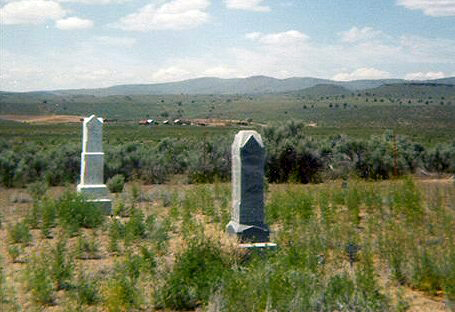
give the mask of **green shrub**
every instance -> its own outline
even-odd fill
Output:
[[[3,259],[0,255],[0,304],[3,308],[3,304],[6,303],[6,292],[5,283],[6,279],[4,274]]]
[[[9,237],[12,244],[16,243],[29,244],[32,240],[33,238],[31,233],[26,223],[24,222],[19,222],[14,225],[14,226],[9,228]]]
[[[156,291],[156,297],[158,305],[168,308],[180,310],[185,309],[193,309],[200,305],[205,305],[213,292],[219,287],[224,275],[229,271],[229,260],[222,252],[219,245],[205,238],[190,242],[188,248],[182,253],[178,255],[172,271],[166,276],[164,285]]]
[[[126,231],[126,238],[129,239],[134,239],[145,238],[146,236],[146,226],[144,222],[144,216],[143,212],[139,209],[132,207],[131,210],[131,215],[125,227]]]
[[[57,211],[59,222],[71,235],[78,231],[81,227],[90,228],[96,228],[102,224],[105,220],[103,211],[93,203],[86,200],[84,198],[81,194],[67,190],[57,202]]]
[[[168,218],[164,221],[158,221],[154,215],[150,215],[145,222],[147,229],[149,239],[154,243],[154,245],[158,251],[164,251],[168,245],[169,235],[169,231],[171,226],[171,222]]]
[[[66,246],[67,242],[65,238],[59,238],[56,246],[51,250],[50,259],[50,273],[55,284],[55,288],[58,290],[68,288],[70,280],[71,281],[74,268],[73,258],[68,254]]]
[[[54,200],[48,198],[44,198],[40,203],[41,207],[42,220],[41,225],[41,231],[44,237],[49,238],[51,237],[50,229],[56,227],[57,209],[56,204]]]
[[[108,251],[112,253],[119,253],[120,251],[119,240],[124,239],[125,237],[126,230],[124,225],[120,221],[116,219],[112,219],[112,221],[109,226],[109,238]]]
[[[117,264],[112,277],[108,281],[104,293],[104,299],[105,305],[108,311],[129,311],[138,307],[141,302],[141,295],[139,290],[136,286],[135,272],[135,268],[127,259],[127,264]],[[130,270],[125,270],[125,266],[127,266]]]
[[[35,303],[40,304],[46,305],[50,305],[54,304],[55,300],[55,292],[53,284],[51,272],[50,271],[48,255],[43,252],[40,256],[34,255],[31,260],[28,264],[25,273],[25,280],[27,285],[27,289],[32,292],[32,297]]]
[[[93,235],[91,239],[89,240],[84,236],[86,235],[80,235],[77,242],[77,257],[80,259],[99,259],[100,257],[98,254],[99,250],[98,241],[97,243],[96,235]]]
[[[34,201],[32,207],[32,208],[28,213],[25,219],[27,224],[33,229],[35,229],[39,228],[42,216],[42,207],[39,201]]]
[[[48,184],[44,181],[37,181],[27,185],[27,190],[34,200],[35,201],[37,201],[41,199],[46,193],[48,189]]]
[[[125,183],[125,177],[121,174],[117,174],[112,177],[113,178],[108,179],[106,184],[109,189],[111,193],[120,193],[123,191]]]
[[[22,252],[22,248],[21,250],[20,246],[15,245],[13,246],[9,246],[8,251],[8,253],[10,257],[12,262],[15,263],[18,259]]]
[[[75,287],[75,293],[76,301],[79,306],[86,305],[92,305],[96,304],[102,300],[99,293],[99,284],[96,278],[85,272],[81,268],[77,277]]]

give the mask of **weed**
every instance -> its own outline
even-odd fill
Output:
[[[80,259],[99,259],[99,254],[98,256],[99,248],[98,243],[94,234],[90,240],[88,240],[84,235],[80,235],[77,242],[77,257]]]
[[[108,282],[104,292],[104,299],[106,307],[109,311],[120,311],[131,310],[138,307],[141,301],[141,296],[139,290],[135,285],[136,281],[131,279],[131,275],[135,276],[134,265],[128,265],[133,272],[124,270],[125,266],[117,264],[113,275]]]
[[[199,305],[206,304],[214,290],[218,287],[224,276],[229,270],[229,263],[228,259],[222,252],[219,245],[205,238],[190,242],[188,248],[177,257],[173,270],[166,276],[165,283],[157,292],[156,297],[158,304],[171,309],[193,309]]]
[[[428,292],[434,295],[439,291],[443,289],[444,277],[438,265],[434,259],[434,256],[426,250],[417,250],[414,255],[413,264],[414,264],[412,277],[411,282],[412,286],[424,291]]]
[[[77,232],[81,227],[90,228],[96,228],[104,222],[104,218],[103,211],[98,207],[92,203],[85,200],[81,194],[67,190],[57,202],[57,211],[60,223],[68,232],[71,235]]]
[[[8,231],[10,240],[13,244],[17,243],[28,244],[32,241],[33,238],[31,233],[26,223],[23,221],[24,222],[19,222],[14,225],[13,227],[9,227]]]
[[[0,304],[3,308],[3,304],[7,302],[6,293],[5,281],[6,281],[4,273],[3,260],[3,259],[0,255]]]
[[[16,262],[20,256],[22,252],[22,248],[20,246],[14,245],[15,246],[10,246],[8,249],[8,253],[10,257],[12,262],[15,263],[17,263]]]
[[[42,214],[40,202],[36,201],[34,201],[32,207],[32,208],[27,215],[25,219],[27,223],[32,229],[36,229],[39,228],[39,225],[41,221]]]
[[[87,273],[81,269],[78,274],[76,279],[75,290],[75,295],[78,306],[87,305],[93,305],[97,303],[101,300],[98,288],[98,282],[96,278]]]
[[[348,191],[346,197],[346,204],[351,216],[351,221],[353,224],[358,226],[360,223],[360,212],[361,198],[359,193],[356,187],[353,185]]]
[[[110,223],[109,230],[109,238],[108,251],[112,253],[119,253],[120,251],[119,240],[124,238],[125,236],[125,231],[126,233],[125,227],[120,221],[116,219],[112,219],[112,223]]]
[[[125,177],[121,174],[117,174],[108,180],[106,184],[111,193],[120,193],[123,191],[125,183]]]
[[[46,254],[42,254],[39,256],[35,254],[27,266],[25,273],[25,278],[28,290],[32,292],[33,299],[36,303],[46,305],[50,305],[54,304],[55,298],[55,293],[51,276],[49,265],[49,261]]]
[[[142,271],[143,271],[150,274],[154,274],[157,264],[156,257],[154,253],[150,250],[148,250],[145,246],[141,246],[140,250],[142,258],[141,261],[141,267]]]
[[[133,239],[145,238],[146,236],[146,226],[144,222],[144,216],[143,212],[139,209],[138,209],[133,206],[131,209],[131,215],[125,227],[126,231],[126,238],[135,240]]]
[[[50,272],[53,279],[55,283],[55,288],[58,290],[68,288],[70,280],[71,281],[74,268],[73,258],[68,254],[66,244],[67,246],[67,239],[60,237],[55,248],[51,250],[51,257],[50,262],[51,268]]]
[[[40,203],[42,216],[41,231],[44,237],[48,238],[52,238],[51,237],[50,229],[56,226],[57,210],[56,206],[55,201],[52,200],[48,198],[44,198]]]
[[[129,216],[129,212],[124,202],[121,198],[119,198],[115,201],[115,205],[113,210],[114,216],[118,216],[125,217]]]
[[[34,201],[39,201],[45,195],[48,190],[48,184],[42,181],[37,181],[27,185],[27,190],[28,192],[32,197]]]

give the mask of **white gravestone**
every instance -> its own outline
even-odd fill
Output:
[[[102,142],[102,136],[103,118],[96,118],[94,114],[88,118],[84,118],[83,127],[82,152],[81,157],[81,174],[80,183],[77,187],[77,191],[86,196],[90,201],[103,208],[107,214],[111,214],[112,207],[112,203],[109,197],[109,192],[104,182],[104,156]]]
[[[261,136],[255,131],[240,131],[235,137],[232,147],[232,178],[233,198],[231,220],[227,227],[227,233],[239,236],[241,242],[263,243],[269,241],[269,230],[264,221],[264,175],[265,151]]]

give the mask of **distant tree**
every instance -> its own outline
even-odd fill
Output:
[[[170,117],[169,116],[169,114],[166,110],[165,112],[163,112],[159,115],[164,118]]]

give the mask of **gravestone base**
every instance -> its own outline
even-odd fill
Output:
[[[272,250],[272,251],[277,249],[277,244],[275,243],[265,242],[267,243],[245,243],[239,244],[239,248],[247,250]]]
[[[245,242],[264,243],[269,241],[270,231],[266,225],[261,226],[251,225],[240,224],[234,221],[230,221],[226,228],[229,235],[236,235],[241,242]]]
[[[112,215],[112,200],[108,198],[109,194],[107,187],[103,184],[97,185],[83,185],[79,184],[77,187],[77,191],[86,197],[88,202],[94,203],[96,207],[98,207],[107,215]]]

